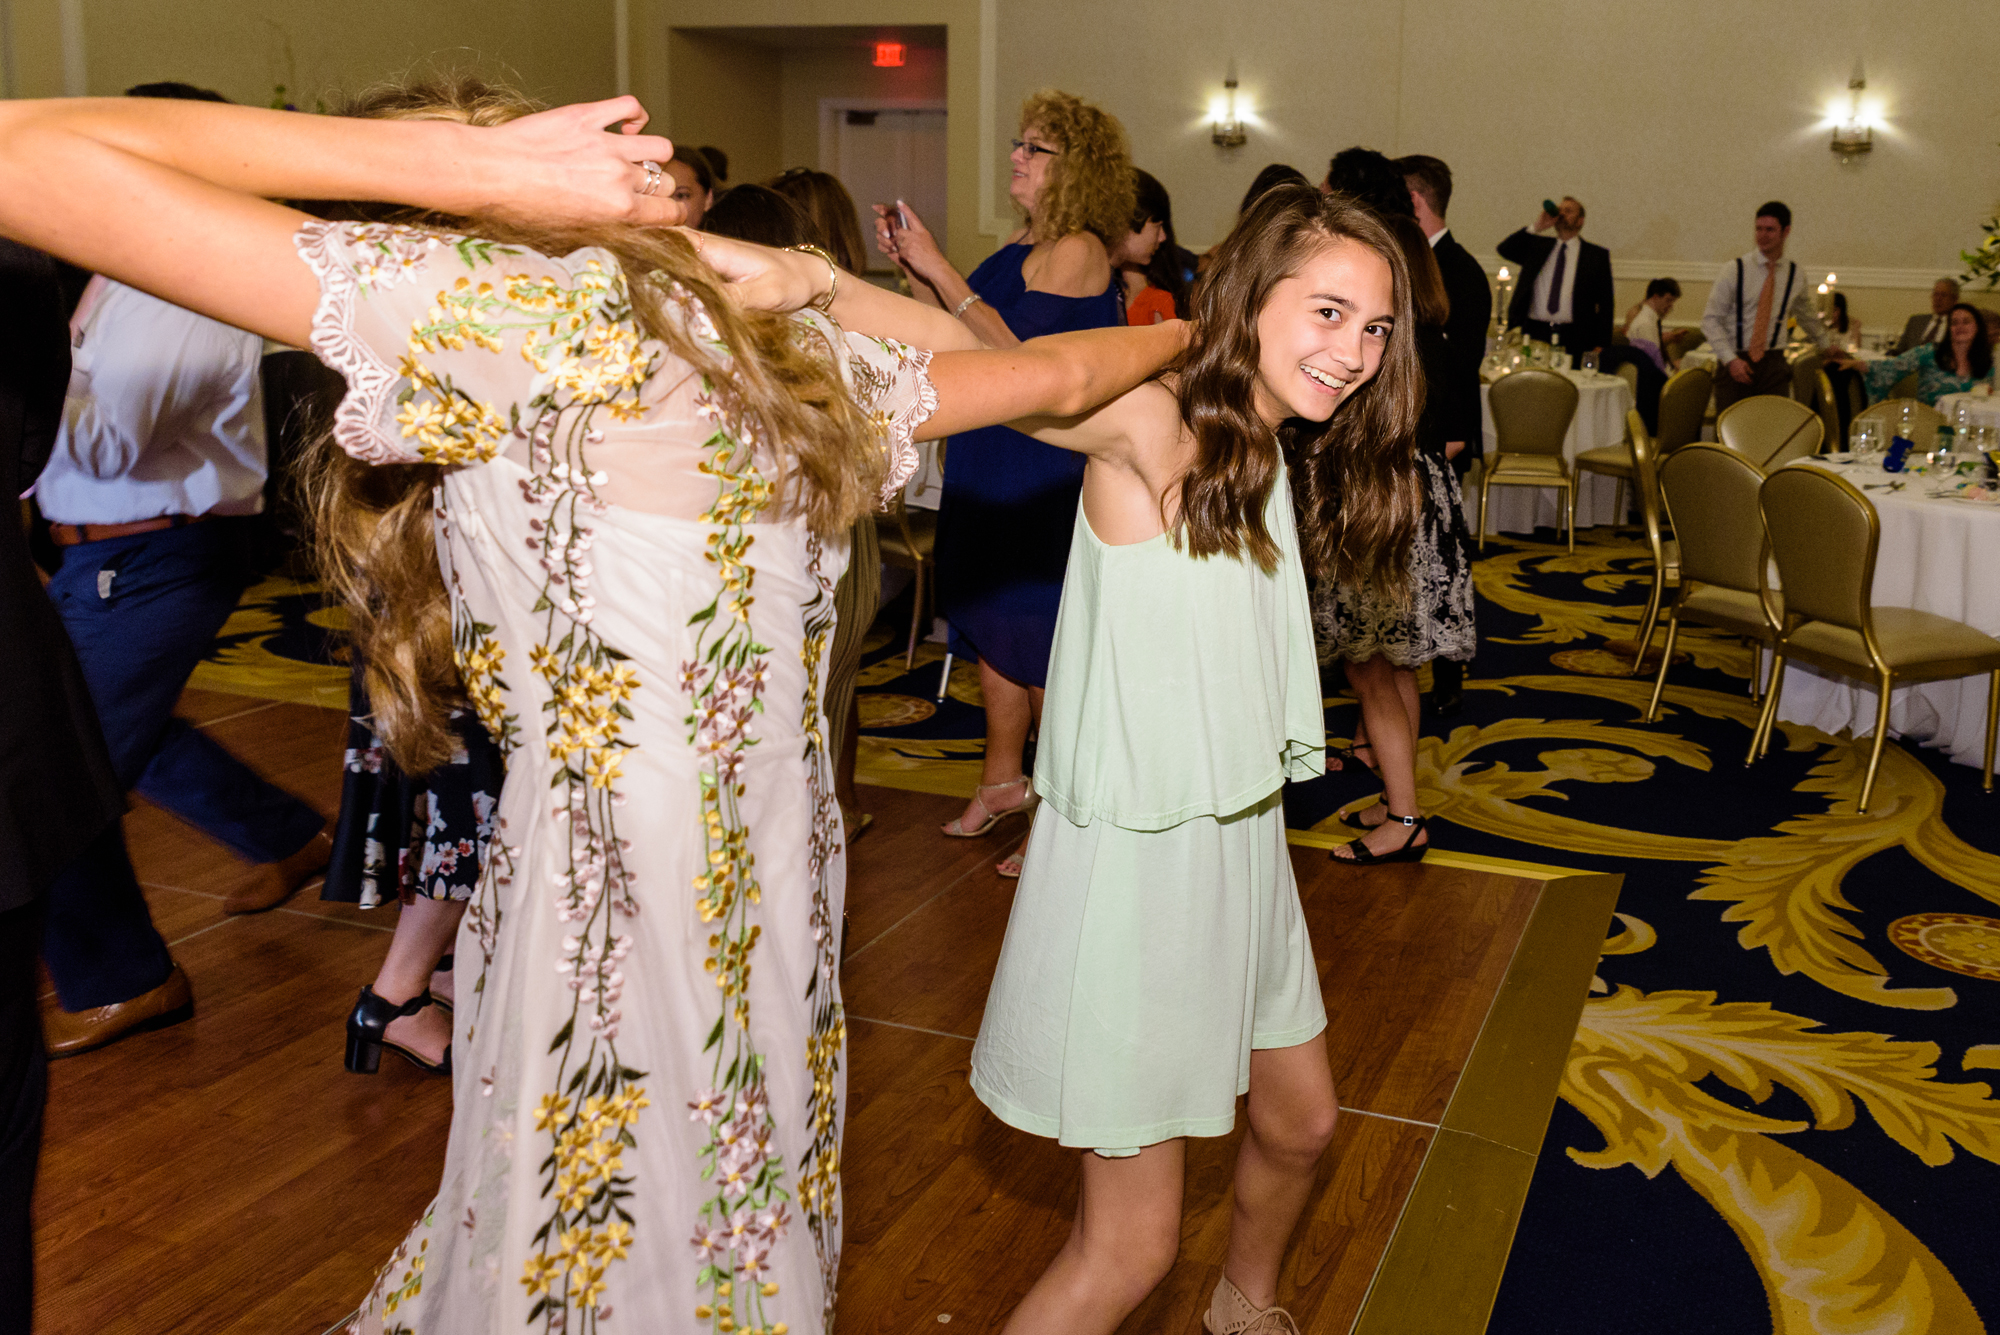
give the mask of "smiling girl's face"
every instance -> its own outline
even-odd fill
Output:
[[[1377,371],[1395,323],[1393,277],[1389,262],[1364,244],[1339,237],[1316,249],[1299,269],[1276,284],[1258,317],[1259,367],[1255,385],[1258,416],[1272,426],[1291,416],[1322,423]]]

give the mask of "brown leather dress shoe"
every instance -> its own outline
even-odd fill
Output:
[[[299,851],[281,861],[260,866],[251,881],[228,896],[223,906],[225,914],[241,914],[265,911],[283,904],[305,883],[329,865],[333,849],[332,840],[323,829]]]
[[[44,1035],[49,1058],[54,1059],[73,1055],[106,1045],[133,1032],[170,1026],[193,1016],[193,994],[187,977],[176,962],[164,983],[131,999],[78,1012],[69,1012],[55,1007],[43,1013]]]

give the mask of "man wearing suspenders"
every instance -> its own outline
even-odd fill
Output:
[[[1702,320],[1702,330],[1718,357],[1715,395],[1717,412],[1744,398],[1758,395],[1791,393],[1792,373],[1783,351],[1788,313],[1822,349],[1831,339],[1814,308],[1808,270],[1783,255],[1791,224],[1791,212],[1784,203],[1773,201],[1760,206],[1755,221],[1756,249],[1725,264],[1712,289]]]

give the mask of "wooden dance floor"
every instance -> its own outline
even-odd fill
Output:
[[[350,1310],[436,1185],[451,1102],[448,1084],[391,1058],[373,1078],[341,1070],[344,1016],[382,958],[394,909],[363,913],[303,895],[271,914],[226,919],[219,905],[243,872],[226,852],[142,802],[126,820],[134,858],[158,923],[195,986],[193,1021],[54,1064],[38,1202],[38,1335],[319,1335]],[[1356,873],[1303,844],[1293,850],[1330,1014],[1329,1042],[1344,1113],[1287,1263],[1282,1298],[1307,1332],[1473,1332],[1483,1328],[1613,902],[1618,878],[1453,859]],[[968,1062],[1011,901],[1012,885],[991,872],[1007,837],[955,843],[935,833],[960,805],[952,798],[873,787],[862,790],[877,823],[852,851],[844,974],[850,1043],[840,1335],[993,1330],[1061,1244],[1075,1200],[1075,1154],[1001,1125],[969,1093]],[[345,717],[335,711],[190,690],[182,710],[263,772],[333,814]],[[1127,1332],[1196,1332],[1225,1247],[1233,1138],[1190,1142],[1183,1249],[1172,1275],[1124,1328]]]

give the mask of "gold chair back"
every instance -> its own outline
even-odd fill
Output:
[[[1817,452],[1825,430],[1820,419],[1809,407],[1789,397],[1778,395],[1760,395],[1741,400],[1724,410],[1717,419],[1717,435],[1723,445],[1738,452],[1767,472]]]
[[[1823,369],[1824,361],[1823,355],[1816,349],[1810,349],[1791,362],[1792,376],[1791,396],[1799,403],[1810,405],[1813,401],[1816,388],[1815,381]]]
[[[1817,467],[1784,468],[1770,475],[1759,488],[1759,506],[1780,578],[1787,615],[1825,622],[1858,631],[1877,660],[1869,612],[1879,537],[1879,520],[1871,503],[1855,486],[1833,472]]]
[[[1634,482],[1649,546],[1657,566],[1665,563],[1666,524],[1660,482],[1658,448],[1636,409],[1627,409],[1627,443],[1631,458]]]
[[[1822,447],[1838,449],[1842,444],[1836,396],[1830,378],[1822,368],[1815,376],[1816,381],[1813,405],[1821,419],[1823,432]]]
[[[1496,436],[1496,453],[1562,457],[1564,441],[1578,405],[1579,393],[1572,381],[1553,371],[1524,368],[1504,376],[1489,388],[1488,399]]]
[[[1689,367],[1673,375],[1662,389],[1659,414],[1659,430],[1654,441],[1662,458],[1684,446],[1699,440],[1713,388],[1713,375],[1706,367]]]
[[[1621,361],[1616,370],[1616,374],[1625,381],[1629,390],[1636,396],[1639,382],[1639,373],[1637,365],[1630,361]]]
[[[1739,452],[1718,445],[1699,442],[1684,447],[1659,464],[1660,485],[1665,507],[1672,517],[1683,580],[1760,594],[1765,548],[1764,531],[1759,509],[1759,491],[1766,474]]]
[[[1910,433],[1908,437],[1921,450],[1930,450],[1938,428],[1945,424],[1941,413],[1918,400],[1910,398],[1887,398],[1854,415],[1854,422],[1869,420],[1883,423],[1886,434],[1884,444],[1902,428],[1904,417],[1908,414]]]

